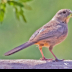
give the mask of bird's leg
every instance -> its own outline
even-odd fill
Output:
[[[65,60],[63,59],[64,60],[59,60],[54,54],[52,51],[53,47],[51,46],[50,45],[49,50],[55,58],[54,62],[57,62]]]
[[[45,59],[44,55],[42,51],[42,48],[39,48],[40,52],[41,52],[42,58],[39,58],[43,60]]]
[[[44,56],[42,49],[42,47],[39,47],[40,53],[41,51],[42,58],[39,59],[44,60],[54,60],[52,59],[46,59]]]

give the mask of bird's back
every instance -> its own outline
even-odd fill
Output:
[[[32,41],[37,42],[35,43],[40,45],[41,43],[41,45],[45,44],[48,45],[46,44],[51,45],[55,45],[61,42],[66,38],[68,31],[67,25],[68,24],[57,21],[54,21],[52,20],[46,24],[39,29],[31,36],[30,41]]]

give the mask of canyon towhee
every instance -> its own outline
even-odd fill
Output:
[[[66,36],[67,38],[68,30],[68,25],[67,25],[69,21],[69,20],[72,16],[72,11],[68,9],[63,9],[59,10],[56,14],[50,21],[35,32],[31,37],[28,42],[25,43],[15,48],[10,51],[9,51],[3,55],[8,56],[17,52],[21,50],[34,44],[39,46],[39,49],[41,53],[43,58],[40,59],[45,60],[53,60],[51,59],[46,59],[43,54],[42,49],[42,47],[48,47],[49,49],[49,50],[55,58],[55,61],[63,61],[61,60],[60,60],[56,57],[52,51],[53,47],[58,44],[65,40]]]

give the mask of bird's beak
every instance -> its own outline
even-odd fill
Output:
[[[70,11],[70,15],[72,16],[72,11]]]
[[[72,11],[70,11],[70,13],[66,20],[67,24],[69,21],[69,20],[72,16]]]
[[[66,18],[71,18],[72,16],[72,11],[70,11],[70,13],[68,17]]]

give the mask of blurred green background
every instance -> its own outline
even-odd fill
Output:
[[[70,9],[72,10],[72,0],[34,0],[30,2],[27,3],[31,6],[32,10],[25,10],[25,14],[24,12],[27,22],[26,24],[21,18],[21,21],[19,21],[17,20],[13,11],[12,7],[8,6],[7,7],[8,11],[7,9],[6,14],[4,20],[2,24],[0,24],[0,59],[40,59],[42,57],[39,50],[37,46],[33,45],[23,50],[12,55],[7,57],[7,55],[5,58],[4,53],[14,48],[15,47],[20,45],[24,43],[29,40],[29,39],[34,32],[39,28],[45,24],[49,21],[51,20],[51,19],[55,14],[58,10],[65,8]],[[68,36],[65,41],[58,45],[54,47],[53,51],[58,58],[61,59],[72,59],[72,30],[71,32],[72,28],[72,20],[71,18],[68,24],[69,31]],[[49,52],[48,48],[43,48],[43,51],[46,58],[54,58],[50,52]]]

